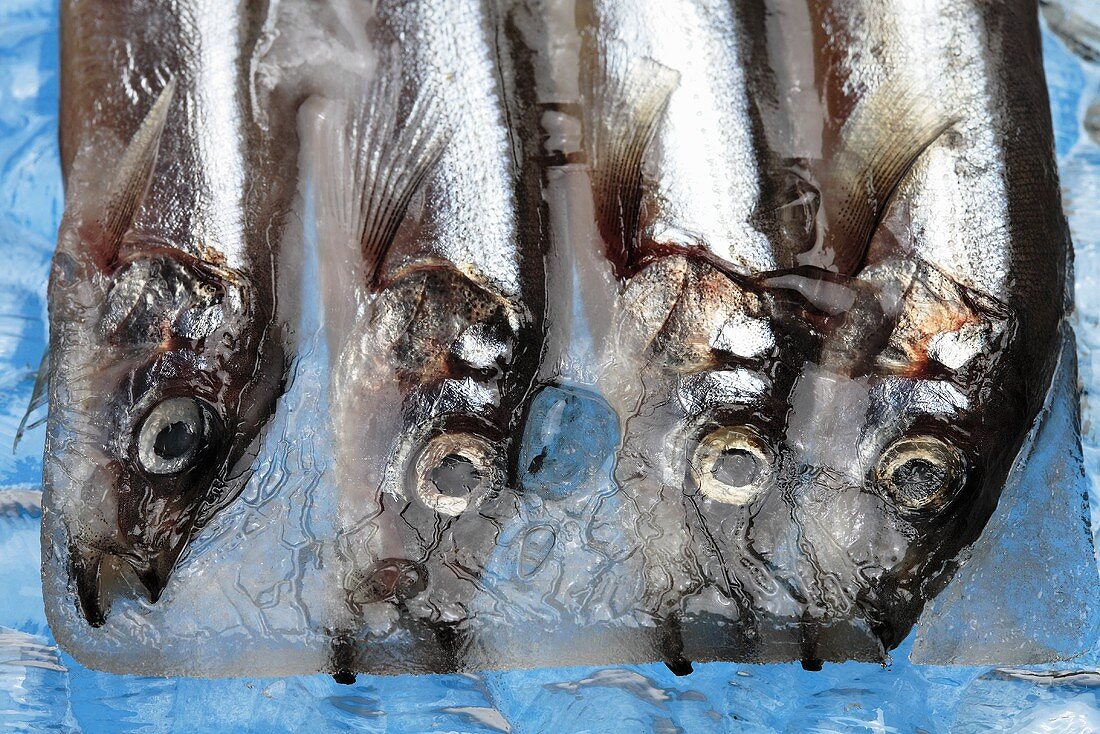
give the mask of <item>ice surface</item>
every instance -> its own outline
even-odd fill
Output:
[[[1100,576],[1091,561],[1094,555],[1088,515],[1088,484],[1079,443],[1075,341],[1067,336],[1043,418],[1008,481],[998,509],[982,537],[964,555],[962,569],[923,612],[914,644],[912,661],[923,664],[1022,665],[1075,658],[1088,649],[1100,634]]]
[[[594,722],[605,732],[734,730],[739,731],[1089,731],[1100,727],[1095,670],[1100,656],[1038,670],[915,666],[907,660],[913,643],[898,648],[889,667],[854,663],[826,666],[820,674],[802,671],[796,664],[755,666],[715,663],[697,665],[694,675],[678,679],[660,665],[561,669],[444,676],[361,677],[354,686],[336,686],[328,676],[207,680],[122,677],[91,671],[52,647],[38,590],[37,519],[32,505],[19,500],[20,510],[0,512],[0,625],[21,634],[3,633],[4,659],[10,661],[0,672],[0,728],[15,731],[295,731],[307,726],[319,731],[577,732],[591,730]],[[3,360],[0,439],[9,438],[25,406],[44,335],[44,280],[61,201],[56,170],[56,9],[45,3],[18,0],[0,8],[0,249],[13,266],[0,268],[0,298],[11,298],[0,309],[0,356]],[[1084,387],[1084,450],[1094,501],[1096,496],[1097,426],[1090,390],[1095,389],[1098,310],[1095,301],[1100,229],[1095,203],[1100,197],[1100,149],[1081,124],[1087,110],[1096,103],[1100,73],[1067,53],[1061,41],[1048,34],[1045,41],[1067,210],[1077,246],[1079,356]],[[14,456],[0,451],[0,485],[20,492],[35,491],[42,432],[32,432]],[[235,519],[207,538],[230,536],[264,521],[253,512],[251,524]],[[59,660],[62,671],[26,662]]]

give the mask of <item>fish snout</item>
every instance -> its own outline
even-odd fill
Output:
[[[144,554],[138,559],[128,558],[124,560],[132,567],[138,579],[147,592],[149,602],[154,603],[158,602],[166,586],[180,552],[164,551],[162,550]]]
[[[158,547],[128,547],[116,542],[105,544],[74,542],[70,548],[70,562],[77,589],[77,598],[81,612],[89,625],[97,628],[104,625],[114,600],[120,598],[133,598],[144,596],[150,604],[158,603],[187,542],[178,540]]]

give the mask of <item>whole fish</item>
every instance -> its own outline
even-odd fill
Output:
[[[343,568],[342,607],[333,624],[333,672],[344,681],[356,671],[454,670],[460,666],[471,600],[483,591],[480,579],[504,518],[515,512],[512,438],[521,400],[534,376],[540,344],[535,324],[540,287],[538,178],[532,179],[523,132],[526,112],[508,101],[513,75],[502,51],[495,5],[485,0],[462,0],[445,7],[428,2],[380,3],[350,22],[375,60],[344,98],[319,96],[306,106],[319,236],[332,376],[330,387],[337,465],[339,545]]]
[[[809,3],[814,29],[815,75],[823,109],[822,158],[810,166],[820,194],[822,232],[811,256],[840,275],[783,278],[807,300],[803,315],[818,322],[823,341],[815,364],[806,364],[791,394],[784,448],[803,477],[791,492],[794,506],[775,511],[774,527],[787,527],[787,550],[773,549],[771,558],[805,594],[805,620],[798,630],[804,659],[844,657],[852,642],[841,629],[860,629],[868,657],[881,657],[906,636],[925,602],[941,588],[956,567],[958,553],[979,535],[995,507],[1014,460],[1047,394],[1063,337],[1069,238],[1060,203],[1036,4],[1027,0],[999,3],[948,0],[931,5],[903,8],[870,2]],[[825,282],[844,287],[825,300],[813,291]]]
[[[641,624],[654,630],[649,658],[664,659],[677,673],[690,671],[689,657],[707,657],[730,645],[730,634],[711,634],[706,653],[685,653],[680,630],[682,616],[718,610],[746,628],[754,625],[754,598],[782,595],[768,580],[767,563],[744,544],[746,509],[768,489],[783,431],[784,402],[802,362],[815,354],[804,330],[781,330],[774,297],[762,286],[759,275],[794,266],[813,225],[813,193],[802,175],[806,146],[792,133],[791,114],[768,51],[763,3],[687,2],[642,5],[594,0],[588,7],[589,124],[597,217],[608,257],[624,281],[615,306],[603,392],[624,423],[615,476],[638,515],[631,533],[642,549],[644,589],[639,605]],[[727,485],[710,478],[727,455],[740,460]]]
[[[74,593],[87,624],[103,626],[113,596],[132,592],[134,575],[155,603],[194,533],[240,492],[258,432],[270,416],[283,386],[287,348],[277,314],[276,293],[282,231],[296,183],[293,114],[279,108],[288,102],[252,78],[270,21],[263,9],[239,4],[180,1],[164,4],[89,1],[62,3],[61,155],[67,200],[50,281],[49,426],[44,470],[46,519],[42,532],[48,612],[59,638],[75,633],[72,625],[61,623]]]
[[[627,279],[616,325],[618,376],[603,389],[625,423],[616,476],[640,512],[636,532],[646,557],[644,609],[655,628],[655,655],[682,672],[690,659],[801,660],[810,667],[822,659],[882,659],[909,631],[925,601],[948,579],[958,552],[979,534],[1048,388],[1060,338],[1068,238],[1060,210],[1034,4],[951,1],[916,7],[867,2],[627,5],[592,2],[596,207],[608,255]]]

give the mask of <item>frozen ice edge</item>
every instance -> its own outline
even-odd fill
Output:
[[[689,678],[672,680],[657,666],[624,669],[567,669],[497,673],[483,676],[485,693],[517,732],[575,731],[598,720],[606,732],[679,727],[693,732],[729,725],[752,731],[808,730],[821,728],[979,732],[993,730],[1100,731],[1100,717],[1093,690],[1072,683],[1051,685],[1044,678],[1014,682],[980,668],[937,669],[912,666],[905,658],[911,635],[889,668],[857,664],[827,665],[822,673],[803,673],[794,665],[745,666],[719,663],[699,666]],[[437,705],[469,694],[471,676],[375,679],[366,675],[343,698],[335,696],[331,680],[318,676],[290,680],[220,681],[118,677],[87,671],[66,657],[70,672],[65,681],[21,676],[16,698],[4,698],[3,724],[35,730],[110,731],[126,726],[195,732],[239,730],[290,731],[308,727],[317,731],[376,730],[418,732],[434,727],[476,732],[472,724],[440,715]],[[1084,154],[1095,156],[1098,148],[1076,133],[1099,76],[1091,66],[1073,117],[1074,151],[1060,145],[1063,182],[1082,199],[1078,218],[1067,207],[1077,244],[1079,297],[1077,317],[1082,380],[1091,387],[1100,371],[1090,367],[1097,312],[1083,296],[1095,290],[1097,230],[1093,191],[1100,176]],[[39,45],[9,46],[1,57],[39,68],[46,90],[25,104],[44,110],[53,104],[49,83],[56,51],[55,3],[26,0],[0,10],[0,18],[16,13],[8,38],[21,39],[20,31],[46,37],[41,59],[27,55],[39,51]],[[1079,76],[1080,65],[1048,31],[1044,40],[1053,94],[1070,67]],[[1,463],[4,483],[34,481],[27,468],[41,437],[41,429],[22,445],[18,462]],[[27,622],[6,615],[0,622],[30,629],[42,626],[40,601],[26,606]],[[10,273],[0,273],[0,281],[29,272],[46,273],[42,261],[20,259]],[[49,231],[56,213],[45,200],[36,210],[36,231]],[[30,385],[5,383],[22,411]],[[22,340],[40,346],[42,322],[31,322]],[[634,696],[633,683],[656,689],[662,702],[657,708],[651,696]],[[1084,431],[1089,467],[1095,466],[1096,440]],[[0,248],[16,247],[13,232],[0,232]],[[604,679],[614,673],[627,682],[616,688]],[[37,558],[27,554],[23,560],[37,571]],[[1062,167],[1071,156],[1075,175]],[[1095,413],[1086,401],[1085,416]],[[4,552],[19,553],[6,543]]]
[[[1089,515],[1088,483],[1081,449],[1076,347],[1072,326],[1065,322],[1058,364],[1044,403],[1012,468],[995,512],[979,539],[962,554],[962,565],[945,589],[928,603],[919,620],[910,660],[917,664],[944,665],[1030,665],[1068,660],[1088,652],[1100,632],[1100,576],[1096,569]]]

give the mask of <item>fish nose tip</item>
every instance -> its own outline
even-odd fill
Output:
[[[146,590],[148,595],[148,599],[150,603],[157,603],[161,597],[164,590],[167,584],[167,575],[162,573],[157,568],[139,569],[135,568],[138,579]]]
[[[144,588],[148,600],[152,605],[159,601],[170,580],[184,547],[177,540],[167,545],[145,549],[139,547],[132,553],[121,557],[132,568],[138,580]]]
[[[95,548],[74,544],[70,549],[70,559],[79,609],[90,627],[97,628],[104,626],[110,610],[110,598],[118,589],[119,575],[126,566],[131,569],[144,591],[149,603],[154,604],[160,600],[168,583],[173,566],[174,556],[171,552],[156,552],[120,555]]]

